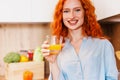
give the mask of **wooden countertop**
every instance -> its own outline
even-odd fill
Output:
[[[0,76],[0,80],[5,80],[5,77],[4,76]],[[44,80],[48,80],[46,77]]]

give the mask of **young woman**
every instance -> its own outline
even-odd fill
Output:
[[[91,3],[90,0],[59,0],[57,5],[55,9],[54,19],[51,25],[51,26],[53,30],[53,35],[57,35],[58,37],[63,36],[64,39],[62,51],[56,55],[52,55],[48,52],[51,50],[48,50],[49,45],[47,41],[45,41],[42,45],[42,50],[41,50],[46,60],[47,59],[49,61],[50,65],[50,75],[49,80],[118,80],[118,73],[116,65],[116,63],[114,55],[114,50],[112,45],[103,34],[103,33],[96,19],[95,13],[95,9]]]

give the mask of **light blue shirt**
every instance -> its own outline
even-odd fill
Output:
[[[57,61],[60,71],[60,74],[58,80],[118,80],[118,73],[117,69],[116,64],[114,53],[114,50],[112,44],[106,39],[102,39],[87,37],[86,36],[83,40],[79,50],[79,52],[80,53],[76,54],[75,50],[72,45],[71,45],[69,40],[67,39],[64,47],[59,55],[58,54]],[[52,80],[52,77],[50,73],[49,80]]]

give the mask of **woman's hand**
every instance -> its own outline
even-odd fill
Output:
[[[43,55],[48,62],[54,63],[56,60],[57,55],[52,55],[50,54],[50,50],[48,49],[50,45],[49,46],[48,41],[44,41],[44,42],[41,47],[41,51]]]

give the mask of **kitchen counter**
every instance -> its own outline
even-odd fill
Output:
[[[5,77],[4,76],[0,76],[0,80],[5,80]],[[120,73],[119,75],[118,80],[120,80]],[[48,78],[46,78],[43,80],[48,80]]]
[[[0,76],[0,80],[5,80],[5,77],[4,76]],[[46,77],[44,80],[48,80]]]

